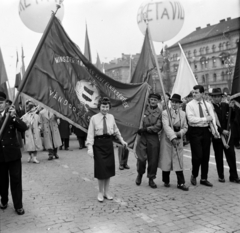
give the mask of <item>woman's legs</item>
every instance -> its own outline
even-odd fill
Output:
[[[109,193],[109,188],[110,178],[106,179],[104,181],[104,197],[110,200],[114,199],[113,198]]]
[[[32,161],[32,152],[29,152],[28,164],[29,163]]]
[[[34,151],[33,154],[33,163],[34,163],[38,164],[39,162],[37,159],[37,151]]]

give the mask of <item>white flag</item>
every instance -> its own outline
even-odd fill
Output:
[[[179,45],[181,51],[181,55],[178,70],[175,82],[172,90],[172,94],[177,94],[181,95],[182,98],[186,97],[193,89],[193,85],[194,86],[198,84],[190,66],[188,62],[180,44]]]

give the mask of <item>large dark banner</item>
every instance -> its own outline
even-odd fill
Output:
[[[111,99],[112,107],[110,111],[115,117],[118,126],[124,139],[128,142],[130,148],[133,148],[136,137],[136,133],[139,128],[144,109],[146,97],[149,87],[147,83],[139,84],[126,84],[118,82],[114,80],[102,73],[92,64],[87,60],[77,47],[70,39],[57,19],[54,17],[51,26],[36,58],[30,71],[26,72],[25,81],[21,83],[19,90],[28,96],[34,99],[40,104],[54,112],[60,117],[68,121],[72,124],[81,129],[87,131],[90,118],[92,115],[98,112],[97,105],[98,101],[102,96],[106,96]]]

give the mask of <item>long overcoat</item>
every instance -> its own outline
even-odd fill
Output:
[[[41,124],[39,115],[36,113],[38,109],[34,108],[30,110],[30,111],[23,115],[21,119],[25,122],[28,127],[28,128],[25,132],[25,145],[24,147],[26,151],[39,151],[43,149],[42,143],[40,129],[41,131]]]
[[[188,126],[186,120],[186,116],[185,112],[181,110],[176,114],[174,110],[170,109],[171,116],[172,118],[173,126],[181,126],[180,133],[181,131],[181,139],[177,139],[179,140],[179,145],[177,148],[178,154],[177,156],[176,148],[174,148],[171,142],[172,139],[176,138],[176,135],[174,131],[170,126],[168,115],[166,110],[163,111],[162,115],[162,119],[163,129],[160,136],[160,154],[158,167],[162,169],[160,170],[167,171],[179,171],[183,170],[183,135],[187,132]]]
[[[62,145],[62,143],[60,135],[57,121],[57,117],[52,113],[45,109],[44,109],[40,111],[39,115],[40,117],[40,121],[42,125],[43,137],[43,141],[45,149],[53,149],[53,147],[56,148]]]

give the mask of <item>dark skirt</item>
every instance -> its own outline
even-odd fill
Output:
[[[107,179],[113,176],[115,176],[115,166],[114,151],[112,139],[111,137],[95,137],[94,142],[93,148],[94,154],[94,177],[98,179]]]

